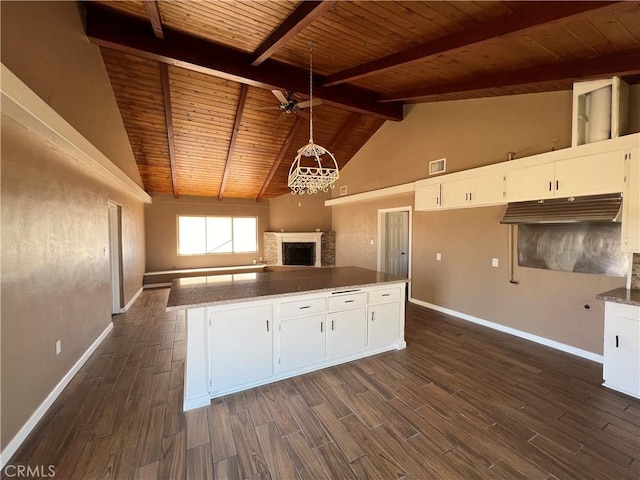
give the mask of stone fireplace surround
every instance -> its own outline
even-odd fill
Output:
[[[284,265],[282,247],[283,243],[292,242],[310,242],[315,243],[315,267],[326,266],[330,266],[335,264],[335,232],[265,232],[263,237],[264,257],[266,265],[275,265],[279,266]]]

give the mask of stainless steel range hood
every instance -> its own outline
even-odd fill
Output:
[[[540,224],[563,223],[596,222],[613,222],[620,221],[622,198],[621,193],[611,194],[562,198],[533,201],[508,203],[504,217],[499,223],[504,224]]]

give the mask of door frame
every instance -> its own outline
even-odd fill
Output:
[[[122,230],[121,226],[122,210],[122,206],[115,202],[108,200],[107,204],[108,210],[108,244],[110,280],[110,296],[111,314],[122,314],[124,293],[123,290],[122,253]]]
[[[408,265],[407,278],[411,280],[412,250],[412,216],[413,206],[401,206],[403,207],[398,207],[382,209],[378,209],[378,213],[377,236],[378,240],[377,247],[377,270],[382,271],[385,259],[384,257],[386,226],[385,217],[386,213],[408,211],[408,253]],[[409,281],[409,290],[411,284]]]

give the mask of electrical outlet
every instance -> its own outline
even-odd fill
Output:
[[[374,246],[372,245],[374,245],[374,241],[372,238],[370,241],[370,245]]]
[[[491,262],[492,267],[498,267],[499,265],[499,259],[497,258],[492,258],[492,264]]]
[[[61,352],[61,340],[58,340],[55,345],[56,353],[56,355],[59,355]]]
[[[437,261],[441,261],[442,257],[441,253],[436,253],[436,259]]]

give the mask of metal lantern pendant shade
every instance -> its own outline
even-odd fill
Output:
[[[300,195],[305,193],[314,194],[320,191],[326,192],[330,188],[334,188],[335,183],[339,177],[338,165],[333,154],[321,146],[315,144],[310,139],[310,143],[299,149],[290,169],[288,180],[288,185],[291,189],[291,193]],[[312,166],[305,166],[300,163],[305,157],[310,159],[314,162]],[[328,157],[325,161],[325,167],[323,167],[322,158],[325,154]]]
[[[313,138],[313,113],[312,50],[312,44],[310,43],[310,134],[309,143],[298,150],[289,172],[288,183],[292,195],[301,195],[305,193],[314,194],[320,191],[326,192],[330,188],[334,188],[335,184],[339,177],[339,171],[337,163],[333,154],[325,148],[314,143]],[[325,166],[323,166],[323,157],[326,156],[325,161]]]

